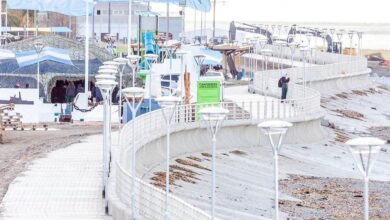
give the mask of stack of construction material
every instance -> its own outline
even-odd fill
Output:
[[[8,105],[4,106],[1,106],[0,109],[0,116],[1,128],[2,132],[6,127],[10,127],[17,131],[18,128],[22,129],[23,128],[22,123],[22,115],[19,113],[14,112],[14,105]]]

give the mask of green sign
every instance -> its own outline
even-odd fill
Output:
[[[209,103],[219,103],[221,99],[221,85],[220,81],[216,80],[212,80],[214,81],[198,81],[197,94],[197,102],[198,104]]]
[[[198,104],[197,108],[197,112],[196,116],[197,120],[201,119],[199,112],[202,108],[214,106],[209,104],[212,104],[217,105],[220,103],[221,99],[221,85],[220,81],[216,80],[210,81],[212,80],[209,81],[198,81],[197,90],[197,104]]]

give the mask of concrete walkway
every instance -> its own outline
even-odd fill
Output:
[[[17,177],[9,187],[7,194],[6,194],[0,207],[0,219],[89,219],[112,219],[104,214],[104,203],[101,195],[102,181],[102,136],[90,136],[80,143],[49,153],[47,157],[42,159],[38,159],[29,166],[28,170]]]

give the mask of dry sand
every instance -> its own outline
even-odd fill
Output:
[[[9,185],[15,178],[19,174],[25,170],[30,162],[37,158],[43,157],[48,153],[55,150],[78,142],[89,135],[101,133],[102,129],[102,125],[95,123],[85,123],[83,124],[79,124],[49,125],[49,128],[55,128],[59,130],[51,131],[5,131],[4,136],[4,144],[0,144],[0,201],[1,201],[6,192]]]

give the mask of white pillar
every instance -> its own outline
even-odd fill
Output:
[[[86,20],[85,21],[85,80],[85,84],[84,86],[85,90],[85,94],[89,93],[88,92],[88,88],[89,68],[89,40],[90,36],[89,23],[89,0],[86,0],[85,15]],[[87,107],[88,105],[88,98],[86,95],[86,101],[85,99],[86,105]]]

